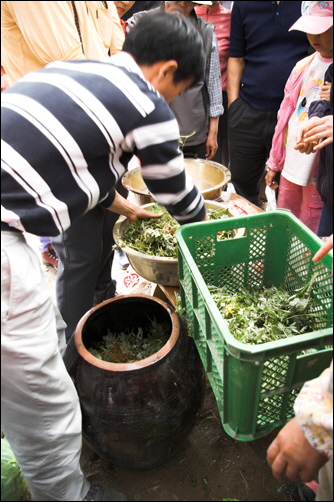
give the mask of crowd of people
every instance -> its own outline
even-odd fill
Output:
[[[144,181],[155,198],[181,224],[207,220],[204,199],[184,169],[183,156],[213,160],[229,167],[235,192],[260,207],[266,185],[277,192],[277,207],[288,209],[317,236],[329,238],[313,260],[319,260],[332,248],[333,176],[333,2],[210,1],[116,2],[87,1],[22,2],[2,1],[1,6],[2,71],[2,353],[2,429],[13,450],[35,500],[127,500],[126,496],[107,486],[93,485],[85,478],[80,466],[81,438],[81,416],[79,399],[62,359],[67,344],[82,316],[93,306],[115,295],[115,281],[111,278],[114,257],[112,229],[120,213],[132,220],[160,216],[132,203],[120,180],[134,154],[138,160]],[[332,489],[332,366],[315,380],[306,383],[295,403],[295,418],[282,429],[268,451],[268,462],[277,478],[309,482],[319,478],[316,500],[328,500]],[[37,253],[26,243],[25,232],[40,236],[42,258],[57,268],[56,304],[52,301]],[[179,138],[185,138],[182,152]]]

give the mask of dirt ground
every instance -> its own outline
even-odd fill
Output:
[[[288,494],[280,492],[281,484],[274,479],[266,461],[266,450],[275,436],[274,432],[265,438],[250,442],[236,441],[225,432],[220,421],[215,399],[209,383],[207,382],[205,400],[198,420],[189,436],[174,457],[162,466],[147,470],[136,470],[121,468],[99,457],[85,443],[82,452],[82,467],[86,476],[91,482],[109,485],[125,493],[130,501],[219,501],[236,499],[242,501],[273,501],[300,500],[297,494]]]

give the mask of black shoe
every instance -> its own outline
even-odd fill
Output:
[[[309,487],[300,481],[295,481],[293,482],[288,482],[281,486],[278,490],[279,493],[283,493],[286,495],[290,496],[290,501],[292,496],[296,496],[298,494],[300,501],[315,501],[316,497],[316,493]]]
[[[122,493],[115,490],[104,485],[97,485],[91,484],[91,486],[83,501],[128,501],[127,496]]]
[[[298,490],[298,494],[300,498],[301,501],[315,501],[316,499],[316,493],[309,487],[305,484],[303,483],[299,483],[297,486]]]

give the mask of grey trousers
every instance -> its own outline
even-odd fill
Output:
[[[52,239],[52,243],[58,255],[59,261],[56,285],[56,299],[59,310],[67,326],[66,331],[66,340],[69,340],[82,316],[95,305],[115,295],[115,285],[112,281],[111,272],[114,252],[112,248],[114,241],[112,233],[114,225],[119,215],[97,206],[74,222],[67,231]]]

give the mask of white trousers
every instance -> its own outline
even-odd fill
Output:
[[[91,485],[85,478],[80,467],[80,457],[82,441],[81,430],[81,414],[78,396],[73,383],[65,367],[59,347],[55,309],[37,254],[26,242],[24,236],[16,232],[2,231],[1,248],[2,273],[1,278],[1,416],[1,428],[7,438],[31,490],[33,498],[38,501],[82,501]],[[66,325],[62,321],[60,341],[64,344],[64,329]]]
[[[316,496],[316,501],[333,501],[333,459],[331,459],[326,462],[326,464],[320,469],[318,479],[319,485]]]

